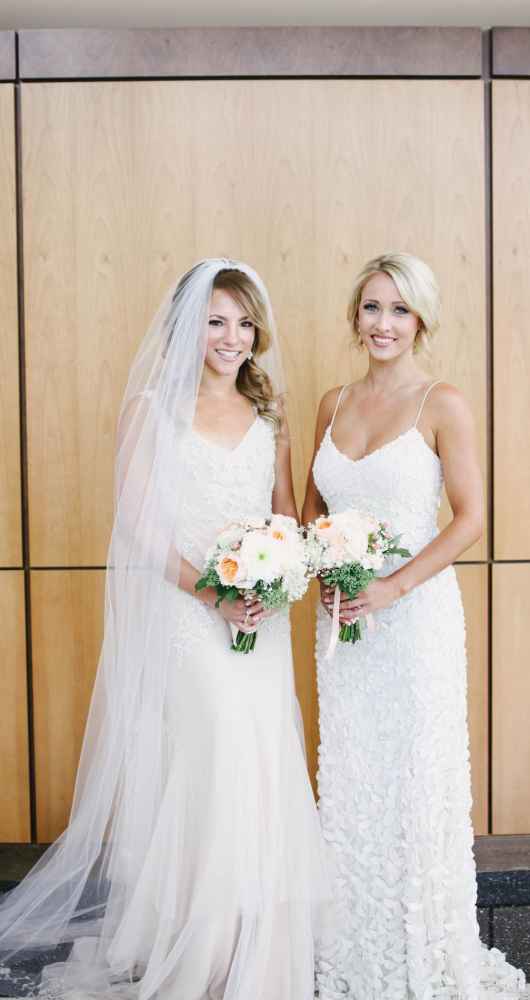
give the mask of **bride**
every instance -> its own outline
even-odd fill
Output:
[[[279,513],[296,517],[286,420],[277,398],[282,378],[270,301],[260,277],[246,264],[216,258],[202,261],[178,281],[161,306],[133,364],[121,412],[118,433],[115,518],[108,560],[103,648],[86,730],[69,826],[20,886],[7,896],[0,910],[0,950],[3,980],[20,994],[29,962],[43,966],[39,993],[56,997],[76,995],[213,1000],[309,1000],[314,994],[314,944],[329,895],[322,842],[305,763],[293,680],[288,613],[267,613],[258,601],[215,604],[215,592],[195,590],[206,551],[229,521]],[[230,650],[230,625],[242,630],[261,629],[255,652],[246,656]]]

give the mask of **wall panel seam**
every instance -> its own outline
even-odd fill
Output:
[[[31,616],[30,545],[28,507],[28,457],[27,434],[27,404],[25,358],[24,262],[23,241],[23,187],[22,164],[22,107],[20,81],[14,84],[16,216],[18,305],[19,369],[20,443],[22,545],[24,580],[27,702],[29,787],[30,811],[30,835],[33,843],[36,838],[36,799],[33,688],[33,674]]]

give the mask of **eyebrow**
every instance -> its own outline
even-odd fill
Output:
[[[372,297],[367,297],[367,298],[362,301],[377,302],[379,305],[381,301],[376,298]],[[402,305],[406,305],[407,304],[403,301],[405,300],[398,299],[400,300],[393,300],[391,304],[394,305],[400,304]]]
[[[227,318],[224,314],[218,313],[209,313],[209,318],[214,318],[227,319]],[[251,318],[247,315],[249,314],[245,314],[240,317],[240,320],[245,320]]]

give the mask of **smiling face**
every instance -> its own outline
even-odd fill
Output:
[[[396,285],[390,276],[383,272],[378,272],[370,277],[363,288],[357,316],[359,336],[361,341],[375,360],[382,361],[393,359],[408,351],[412,353],[420,324],[419,316],[411,311],[401,297]]]
[[[255,327],[242,306],[224,289],[214,289],[210,302],[208,324],[208,336],[205,365],[211,372],[221,376],[232,376],[235,380],[240,368],[247,359],[253,345],[255,334]]]

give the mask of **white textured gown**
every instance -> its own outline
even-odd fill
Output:
[[[321,952],[317,968],[321,1000],[336,998],[356,1000],[476,1000],[487,997],[520,997],[525,984],[523,974],[507,964],[499,951],[481,947],[476,918],[476,884],[472,845],[470,777],[466,707],[465,625],[459,588],[451,566],[375,616],[376,627],[354,645],[339,643],[332,661],[325,660],[331,625],[328,615],[320,608],[317,637],[321,745],[318,777],[322,828],[336,862],[335,887],[340,909],[341,930],[334,948]],[[414,556],[437,534],[437,515],[443,482],[440,462],[416,426],[362,459],[353,461],[336,448],[328,426],[312,469],[315,483],[331,514],[352,507],[370,512],[388,522]],[[385,573],[404,562],[397,558]]]
[[[174,737],[167,765],[166,791],[154,837],[133,900],[108,953],[111,966],[127,968],[135,961],[144,975],[138,986],[140,997],[150,994],[169,1000],[305,1000],[314,997],[314,941],[330,890],[325,868],[324,847],[297,722],[288,613],[281,613],[261,623],[255,651],[247,656],[232,651],[230,629],[220,614],[176,587],[173,680],[167,703],[167,724]],[[183,451],[182,488],[184,495],[179,546],[184,557],[201,570],[206,552],[224,526],[236,519],[270,516],[275,462],[275,439],[272,424],[258,416],[237,448],[230,451],[190,432]]]

